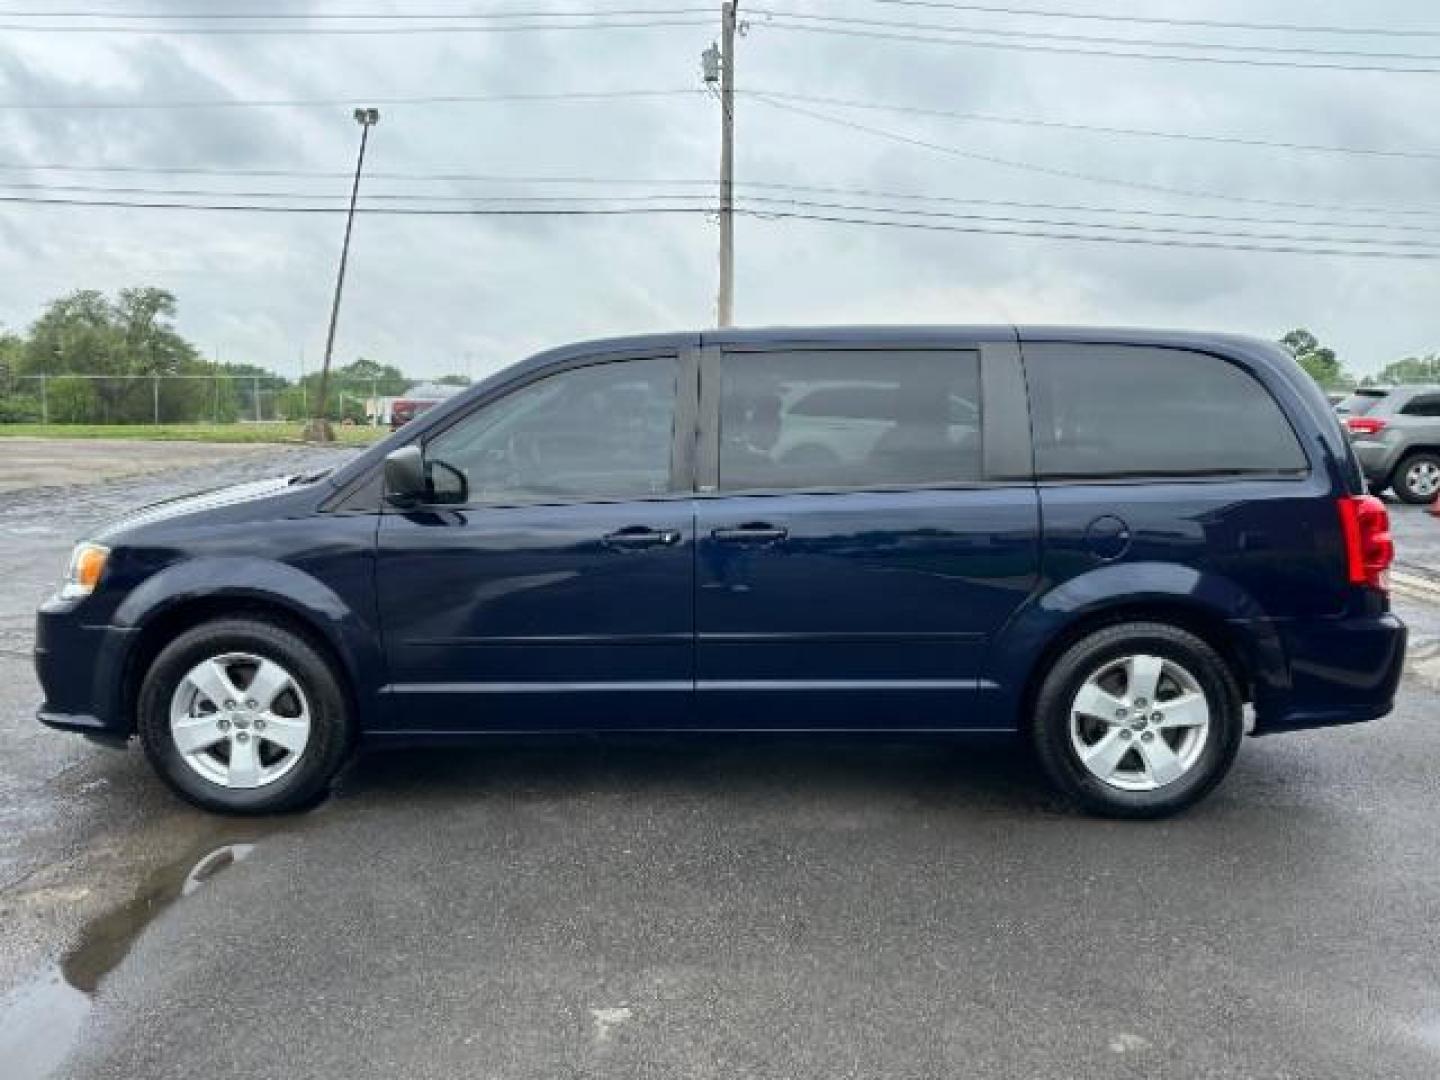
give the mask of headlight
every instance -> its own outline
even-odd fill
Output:
[[[103,574],[111,550],[96,543],[82,542],[74,548],[60,593],[62,599],[73,599],[91,595]]]

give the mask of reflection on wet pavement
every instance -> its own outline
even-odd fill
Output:
[[[193,894],[223,871],[252,854],[256,838],[285,824],[281,818],[271,825],[246,823],[233,830],[248,840],[215,844],[212,838],[198,855],[194,849],[155,872],[133,898],[86,924],[77,941],[57,964],[19,986],[0,1006],[0,1072],[9,1077],[39,1080],[56,1070],[77,1043],[91,1008],[91,1000],[104,978],[123,960],[142,931],[177,901]]]
[[[180,494],[277,475],[314,471],[348,461],[354,450],[276,447],[213,463],[134,478],[79,486],[9,491],[0,507],[0,685],[0,971],[0,1078],[20,1080],[46,1076],[58,1067],[90,1016],[92,994],[148,925],[166,909],[248,854],[257,838],[291,824],[287,819],[248,829],[192,812],[158,789],[139,754],[101,750],[41,728],[33,718],[40,697],[31,666],[34,609],[54,588],[71,543],[106,521],[142,505]]]

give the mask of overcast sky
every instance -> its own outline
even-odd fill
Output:
[[[1135,225],[1212,232],[1403,240],[1397,251],[1440,251],[1440,15],[1432,2],[1025,0],[1003,5],[1243,21],[1434,29],[1436,36],[1305,35],[986,14],[878,1],[747,0],[749,27],[738,48],[737,83],[747,89],[1063,123],[1437,154],[1427,159],[1247,147],[798,103],[829,121],[742,95],[737,108],[737,181],[742,195],[879,206],[876,197],[747,186],[793,184],[955,200],[907,203],[939,216],[906,220],[934,225],[1077,233],[1076,221],[1126,225],[1105,235],[1159,238]],[[384,117],[372,134],[361,206],[404,205],[375,195],[658,197],[653,204],[695,206],[718,170],[718,106],[700,87],[700,53],[718,33],[718,16],[704,12],[695,25],[615,29],[328,36],[39,33],[13,29],[39,21],[0,17],[0,196],[140,199],[139,194],[68,190],[73,185],[217,192],[150,199],[343,206],[346,178],[38,170],[38,165],[346,173],[359,137],[349,105],[210,109],[15,109],[13,105],[318,98],[379,105]],[[1399,356],[1440,349],[1440,262],[1151,246],[741,217],[737,222],[737,322],[747,325],[847,322],[1083,322],[1236,330],[1272,337],[1301,324],[1336,346],[1352,371],[1370,371]],[[707,214],[573,218],[411,217],[359,216],[336,349],[340,362],[364,355],[424,376],[457,370],[479,376],[549,344],[623,332],[702,327],[714,321],[717,225]],[[181,330],[206,351],[292,373],[320,357],[344,217],[0,203],[0,325],[26,327],[49,299],[74,289],[161,285],[179,296]],[[758,9],[1058,35],[1436,55],[1432,73],[1382,73],[1140,60],[963,46],[929,30],[886,31],[921,41],[782,30]],[[509,0],[503,3],[416,2],[407,9],[437,12],[719,7],[708,0]],[[389,104],[394,97],[610,91],[678,91],[668,96],[492,103]],[[242,0],[96,0],[55,10],[243,11]],[[598,178],[606,185],[383,178],[384,174]],[[1182,219],[997,205],[992,201],[1207,215]],[[328,11],[406,11],[374,0],[334,0]],[[976,222],[975,214],[1073,224]],[[1071,48],[1057,38],[991,39]],[[273,0],[266,10],[327,11]],[[479,205],[462,198],[422,204],[431,208]]]

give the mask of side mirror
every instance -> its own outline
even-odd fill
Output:
[[[419,446],[409,445],[395,450],[386,456],[383,468],[386,498],[401,505],[413,505],[424,500],[427,495],[428,487],[425,476],[423,454]]]

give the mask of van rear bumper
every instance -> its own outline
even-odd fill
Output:
[[[1407,632],[1405,625],[1391,613],[1352,619],[1308,620],[1273,624],[1284,659],[1284,673],[1262,673],[1255,690],[1256,735],[1358,723],[1383,717],[1391,711],[1404,666]]]

